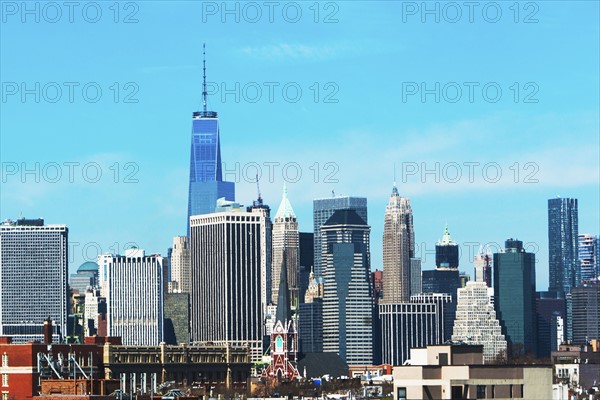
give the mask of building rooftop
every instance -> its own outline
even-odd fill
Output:
[[[82,263],[79,267],[77,271],[78,273],[83,272],[94,272],[94,273],[98,272],[99,267],[97,263],[92,261],[89,261]]]
[[[328,219],[324,225],[367,225],[367,223],[357,214],[355,210],[343,209],[345,210],[336,210],[332,216]]]
[[[287,188],[284,184],[282,199],[277,212],[275,216],[275,220],[276,219],[297,218],[296,217],[295,213],[288,198],[287,192]]]

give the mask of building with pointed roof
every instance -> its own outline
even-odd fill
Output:
[[[436,268],[449,268],[454,269],[458,268],[459,262],[459,251],[458,244],[452,239],[448,228],[448,224],[446,224],[442,238],[436,245]]]
[[[298,337],[295,323],[291,313],[289,291],[287,276],[287,253],[284,249],[283,253],[278,291],[278,298],[276,314],[276,322],[271,335],[271,363],[263,373],[264,377],[280,380],[291,380],[301,377],[296,367],[298,344]]]
[[[383,303],[395,303],[409,300],[411,292],[411,260],[414,256],[414,239],[413,216],[409,199],[400,196],[395,183],[386,209],[384,220],[383,247]]]
[[[298,223],[296,215],[288,198],[287,187],[284,185],[283,193],[281,202],[275,216],[272,227],[272,265],[271,280],[272,284],[271,297],[273,303],[277,305],[279,293],[279,288],[277,284],[280,280],[281,270],[283,263],[283,255],[286,254],[287,283],[290,291],[292,292],[291,303],[294,307],[298,304],[298,300],[299,251],[299,240]]]
[[[207,106],[206,73],[206,64],[204,59],[203,90],[203,106],[202,111],[194,111],[192,117],[192,129],[191,133],[189,175],[187,222],[187,236],[190,236],[190,217],[194,215],[200,215],[214,212],[217,199],[224,198],[233,202],[235,198],[235,183],[223,180],[220,140],[220,131],[218,115],[216,111],[208,111]]]

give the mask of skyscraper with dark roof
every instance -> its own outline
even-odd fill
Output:
[[[368,223],[367,212],[367,199],[363,197],[337,196],[333,195],[331,198],[315,199],[313,203],[314,241],[314,272],[316,276],[322,276],[323,272],[321,257],[322,257],[321,248],[321,226],[333,215],[336,210],[355,210],[358,215],[363,219],[365,223]]]
[[[204,59],[203,90],[203,110],[193,112],[192,123],[188,201],[187,226],[187,235],[190,235],[190,216],[212,213],[215,209],[217,199],[224,198],[231,201],[235,200],[235,187],[233,182],[227,182],[222,180],[222,170],[220,146],[220,132],[217,111],[207,111],[206,66]]]
[[[572,288],[578,286],[581,281],[578,257],[578,203],[577,199],[569,198],[555,198],[548,200],[548,229],[549,251],[549,290],[559,292],[570,293]]]
[[[336,210],[321,228],[322,246],[321,250],[325,283],[323,307],[323,351],[336,353],[350,365],[370,365],[373,361],[373,301],[370,277],[370,255],[369,244],[370,226],[353,210]]]

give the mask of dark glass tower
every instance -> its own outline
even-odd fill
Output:
[[[578,257],[578,206],[577,199],[565,198],[548,199],[548,227],[549,249],[549,291],[569,293],[573,287],[579,286],[580,282],[580,273]]]
[[[370,253],[369,249],[370,227],[355,210],[338,210],[321,226],[322,244],[321,248],[324,276],[323,325],[323,352],[335,352],[350,365],[373,365],[373,319],[374,305],[370,277]]]
[[[505,243],[505,249],[493,255],[493,279],[496,310],[509,346],[509,354],[516,356],[527,354],[537,355],[537,326],[536,301],[535,254],[526,252],[523,248],[522,241],[509,239]]]
[[[322,277],[324,272],[322,262],[322,252],[321,254],[322,245],[321,226],[325,224],[335,211],[340,210],[355,210],[358,215],[363,219],[365,223],[368,223],[367,212],[367,198],[363,197],[337,196],[332,193],[332,198],[316,199],[313,202],[314,241],[314,272],[317,277]]]
[[[442,238],[436,245],[436,264],[437,268],[458,268],[459,262],[459,248],[457,244],[452,240],[448,228],[446,224],[444,233]]]
[[[187,236],[190,232],[189,216],[214,213],[217,199],[223,197],[227,200],[235,201],[235,187],[233,182],[226,182],[222,180],[222,172],[219,123],[217,112],[213,111],[207,111],[206,68],[204,59],[203,90],[203,111],[193,112],[192,125],[188,203]]]

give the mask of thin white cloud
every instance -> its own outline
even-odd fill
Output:
[[[343,44],[331,45],[312,46],[303,44],[280,43],[280,44],[260,46],[248,46],[241,49],[242,53],[251,57],[271,60],[296,59],[304,59],[312,61],[320,61],[334,58],[347,51],[348,46]]]

